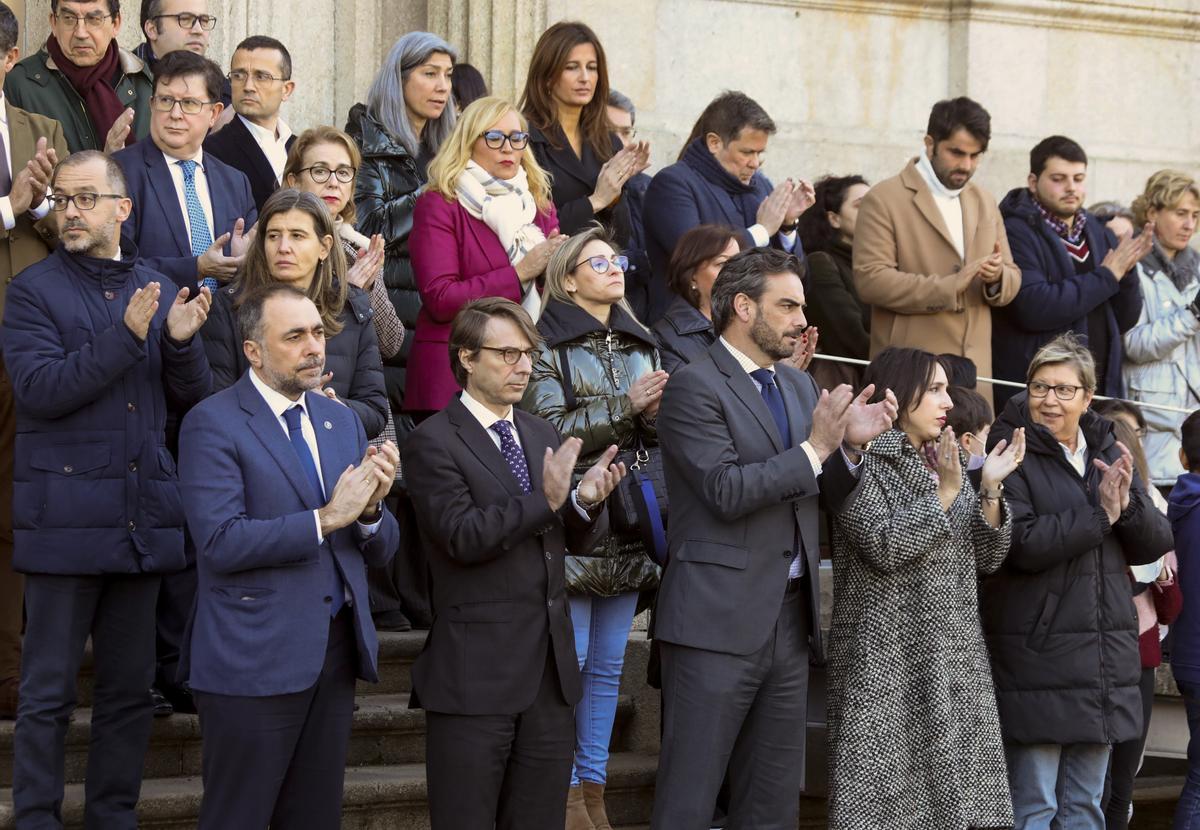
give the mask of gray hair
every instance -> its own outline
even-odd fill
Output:
[[[458,60],[457,52],[445,40],[429,32],[416,31],[405,34],[391,47],[367,94],[367,109],[392,137],[401,143],[413,159],[418,156],[422,139],[414,130],[407,114],[403,90],[404,84],[412,70],[426,62],[433,54],[446,53],[454,63]],[[449,136],[454,126],[456,118],[455,108],[449,100],[439,119],[428,122],[424,130],[424,137],[431,153],[435,153]]]
[[[721,335],[725,332],[735,315],[733,307],[734,300],[738,294],[744,294],[754,302],[759,304],[765,291],[768,277],[784,273],[792,273],[803,279],[805,267],[795,255],[774,249],[754,247],[739,253],[724,263],[712,287],[710,304],[714,331]]]
[[[614,107],[630,114],[631,124],[636,124],[636,108],[631,99],[622,93],[615,89],[610,88],[608,98],[608,106]]]
[[[1092,393],[1096,388],[1096,369],[1094,359],[1090,351],[1073,332],[1066,332],[1050,341],[1038,350],[1029,365],[1027,372],[1028,383],[1043,366],[1065,364],[1074,367],[1085,390]]]

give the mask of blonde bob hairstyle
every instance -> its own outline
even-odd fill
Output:
[[[586,262],[580,263],[583,249],[591,242],[601,242],[608,245],[616,254],[622,251],[604,227],[598,223],[591,223],[582,230],[569,238],[551,255],[544,272],[545,284],[542,306],[543,311],[551,299],[576,305],[573,293],[565,288],[565,280],[573,274],[577,262],[579,268],[590,267]],[[629,304],[626,297],[614,303],[628,314],[629,318],[645,329]]]
[[[304,158],[308,151],[314,147],[322,145],[341,145],[347,152],[351,166],[355,172],[355,178],[349,184],[351,195],[337,218],[352,226],[356,220],[355,200],[353,194],[358,172],[362,165],[362,158],[357,144],[343,131],[331,126],[321,125],[306,130],[298,136],[288,153],[282,175],[282,188],[298,188],[298,184],[304,164]]]
[[[1043,367],[1049,365],[1067,365],[1075,370],[1085,391],[1093,394],[1097,384],[1095,363],[1092,354],[1073,332],[1066,332],[1050,341],[1038,350],[1029,365],[1027,372],[1027,383],[1031,381],[1037,372]]]
[[[475,141],[509,112],[515,113],[523,131],[528,131],[527,121],[510,101],[495,96],[476,99],[459,116],[453,130],[428,167],[428,189],[439,193],[449,202],[457,201],[456,182],[472,157]],[[538,163],[528,144],[521,155],[521,164],[527,176],[529,190],[540,212],[547,212],[551,203],[551,186],[549,176]]]
[[[1186,193],[1191,193],[1200,203],[1200,189],[1192,177],[1180,171],[1169,169],[1165,169],[1156,172],[1148,179],[1143,193],[1134,199],[1131,207],[1134,217],[1135,228],[1141,229],[1149,220],[1149,213],[1151,209],[1159,211],[1172,209],[1179,205]]]

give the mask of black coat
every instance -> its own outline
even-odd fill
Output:
[[[1153,504],[1136,474],[1128,507],[1111,528],[1097,496],[1100,474],[1092,462],[1098,458],[1110,463],[1120,457],[1111,423],[1087,411],[1080,422],[1088,447],[1088,475],[1082,479],[1069,464],[1060,445],[1046,429],[1031,422],[1023,391],[1011,399],[990,432],[989,445],[1010,437],[1017,426],[1026,428],[1027,451],[1023,464],[1004,482],[1004,494],[1013,517],[1012,546],[1001,570],[981,583],[981,615],[991,657],[1002,731],[1006,740],[1022,743],[1116,743],[1140,737],[1142,727],[1137,620],[1127,566],[1152,562],[1173,546],[1169,523]]]
[[[388,409],[377,337],[374,327],[369,294],[351,286],[345,310],[339,318],[343,326],[342,331],[326,340],[325,371],[334,373],[327,386],[334,388],[340,401],[357,413],[369,440],[382,433],[387,420]],[[215,294],[209,315],[201,332],[212,372],[214,393],[233,385],[249,368],[242,346],[244,340],[237,326],[234,308],[235,286],[226,286]]]
[[[707,354],[716,337],[711,321],[682,297],[675,295],[662,316],[651,328],[659,349],[663,369],[672,374],[679,368]]]
[[[278,184],[273,168],[252,134],[240,117],[236,116],[224,127],[204,140],[203,151],[245,174],[250,183],[251,191],[257,209],[261,211],[264,203],[277,188]],[[296,139],[293,134],[285,144],[290,151]]]

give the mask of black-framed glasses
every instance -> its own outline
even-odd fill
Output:
[[[234,69],[229,72],[227,76],[229,81],[240,85],[244,84],[249,78],[253,78],[256,85],[263,86],[269,86],[277,82],[291,80],[288,77],[274,76],[265,71],[255,71],[251,72],[241,69]]]
[[[60,212],[66,210],[69,204],[73,202],[80,211],[93,210],[100,198],[121,199],[127,198],[119,194],[80,192],[73,195],[59,194],[48,195],[47,200],[52,210]]]
[[[187,30],[191,29],[199,22],[201,29],[209,32],[215,28],[218,18],[207,14],[181,13],[175,14],[163,14],[155,15],[152,19],[173,18],[181,28]]]
[[[94,12],[81,16],[68,11],[63,11],[53,15],[58,21],[73,31],[79,24],[82,21],[87,29],[94,30],[99,28],[103,25],[105,21],[113,17],[113,15],[98,12]]]
[[[529,133],[524,131],[515,131],[508,133],[493,129],[485,131],[481,136],[484,140],[487,147],[497,150],[501,149],[507,140],[511,149],[515,151],[522,150],[528,145]]]
[[[1074,399],[1083,386],[1065,384],[1061,384],[1052,386],[1041,382],[1034,381],[1027,384],[1028,392],[1029,396],[1033,398],[1045,398],[1049,393],[1052,388],[1055,395],[1060,401],[1070,401]]]
[[[581,260],[574,265],[572,270],[574,270],[586,262],[590,265],[593,271],[598,274],[604,274],[609,272],[611,266],[615,266],[623,273],[627,271],[629,262],[628,257],[621,255],[614,255],[611,257],[607,257],[600,255],[595,255]]]
[[[196,115],[202,112],[205,105],[211,105],[218,102],[208,101],[192,98],[179,99],[168,95],[155,95],[150,98],[153,109],[160,112],[170,113],[177,104],[185,115]]]
[[[353,181],[356,174],[356,168],[349,166],[340,166],[335,169],[331,169],[327,166],[319,164],[299,169],[297,173],[307,173],[314,182],[320,184],[326,183],[332,174],[341,183],[347,184]]]
[[[500,355],[505,364],[510,365],[516,365],[522,357],[527,357],[532,364],[533,359],[537,352],[537,348],[521,349],[513,347],[503,347],[481,346],[480,349],[496,352]]]

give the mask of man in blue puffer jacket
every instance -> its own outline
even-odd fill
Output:
[[[1177,830],[1197,830],[1200,826],[1200,410],[1187,417],[1182,425],[1182,446],[1179,460],[1189,472],[1180,476],[1170,494],[1168,515],[1172,524],[1178,561],[1178,576],[1183,597],[1183,609],[1171,630],[1171,649],[1170,660],[1172,671],[1184,700],[1190,733],[1188,752],[1188,775],[1177,805],[1173,827]]]
[[[87,639],[91,636],[95,658],[95,682],[84,821],[88,827],[133,827],[152,715],[149,691],[155,666],[155,607],[160,574],[184,567],[182,506],[174,462],[166,448],[164,431],[168,402],[182,412],[209,393],[212,378],[198,333],[211,301],[206,288],[193,302],[164,277],[137,262],[137,249],[120,241],[120,227],[132,208],[120,167],[98,151],[70,155],[55,171],[49,201],[58,218],[59,247],[43,261],[23,271],[8,287],[1,342],[12,384],[16,414],[13,512],[15,569],[25,573],[26,630],[14,746],[13,797],[17,827],[61,827],[66,732],[76,700],[75,683]]]

